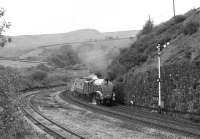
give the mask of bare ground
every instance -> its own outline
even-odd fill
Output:
[[[113,139],[111,138],[118,139],[161,139],[159,138],[166,139],[189,139],[189,137],[187,137],[168,132],[169,131],[164,131],[157,129],[146,127],[138,124],[132,123],[115,118],[107,116],[97,113],[92,113],[94,112],[88,110],[69,103],[65,102],[65,108],[64,108],[57,103],[55,101],[52,96],[56,94],[52,94],[50,95],[46,95],[44,99],[42,98],[36,100],[40,103],[37,104],[40,104],[39,109],[41,111],[47,116],[52,119],[64,126],[72,130],[77,132],[87,138],[92,139]]]

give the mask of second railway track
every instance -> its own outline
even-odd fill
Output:
[[[35,91],[26,94],[22,96],[20,100],[21,106],[20,108],[23,113],[24,113],[27,118],[31,120],[34,124],[52,136],[57,139],[85,139],[84,137],[80,135],[76,132],[72,131],[71,130],[64,127],[58,124],[54,121],[50,119],[43,114],[38,110],[37,109],[31,102],[31,98],[39,92]]]
[[[199,125],[194,124],[190,125],[187,125],[189,124],[184,122],[182,123],[177,123],[177,121],[174,121],[169,119],[165,119],[161,116],[155,117],[153,117],[149,115],[144,115],[147,113],[141,113],[135,112],[135,114],[131,113],[126,113],[122,111],[127,111],[126,107],[110,107],[110,108],[103,106],[95,106],[87,103],[71,96],[72,95],[67,95],[67,99],[73,103],[86,107],[93,110],[104,114],[129,120],[131,122],[140,122],[157,128],[166,129],[173,132],[178,133],[184,134],[184,135],[196,138],[200,138]],[[47,117],[42,113],[41,113],[35,105],[31,103],[31,101],[38,93],[37,91],[35,92],[31,92],[27,94],[24,95],[21,99],[21,104],[23,104],[24,105],[20,108],[30,120],[49,134],[56,138],[61,139],[69,138],[70,139],[81,139],[86,138],[78,131],[72,131],[69,129],[56,123],[56,122],[52,120]],[[65,97],[62,95],[67,93],[66,92],[62,93],[58,96]],[[62,105],[63,107],[64,109],[64,105]]]
[[[129,120],[131,121],[129,122],[140,122],[157,128],[158,127],[162,129],[166,129],[173,132],[180,133],[184,134],[184,135],[196,138],[200,138],[200,125],[198,124],[192,124],[190,125],[189,123],[182,121],[178,121],[162,117],[163,116],[158,116],[158,117],[150,115],[145,115],[148,114],[144,112],[127,113],[128,109],[124,107],[111,107],[111,108],[103,106],[95,106],[88,103],[75,97],[74,97],[69,93],[64,92],[66,93],[61,93],[60,96],[61,97],[66,99],[66,101],[70,101],[75,104],[80,105],[95,111],[102,112],[102,113],[117,117],[123,118]],[[64,96],[66,95],[67,97]]]

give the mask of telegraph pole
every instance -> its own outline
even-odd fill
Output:
[[[175,1],[173,0],[173,9],[174,17],[176,15],[175,12]]]

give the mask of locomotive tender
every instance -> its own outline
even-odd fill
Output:
[[[79,78],[75,79],[72,83],[71,90],[76,96],[77,94],[80,96],[86,96],[94,104],[112,104],[113,101],[115,101],[115,94],[113,91],[113,86],[112,82],[109,81],[104,79],[100,79],[95,75],[90,75],[89,77]]]

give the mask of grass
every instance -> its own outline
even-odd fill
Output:
[[[197,67],[199,62],[199,46],[200,40],[199,33],[199,23],[200,13],[195,10],[192,10],[184,15],[180,15],[176,16],[165,22],[153,27],[153,28],[150,32],[142,34],[141,32],[136,41],[132,44],[130,48],[127,48],[120,51],[120,55],[111,63],[107,70],[108,75],[116,82],[116,97],[120,103],[129,103],[129,100],[131,100],[133,95],[135,95],[138,101],[138,105],[142,105],[152,107],[155,103],[152,99],[156,94],[158,88],[157,77],[157,51],[156,47],[159,42],[162,45],[167,42],[170,42],[170,46],[162,50],[161,56],[162,76],[162,91],[166,100],[166,107],[182,111],[187,111],[200,113],[196,107],[200,105],[196,100],[194,96],[198,94],[198,89],[194,89],[195,83],[198,79],[197,77],[199,76]],[[177,98],[179,92],[181,97]],[[189,98],[193,98],[193,101],[189,99]]]
[[[22,90],[29,87],[32,87],[37,84],[35,84],[31,83],[31,79],[26,78],[20,75],[20,73],[15,70],[16,69],[2,67],[0,70],[0,107],[4,110],[0,112],[0,134],[1,134],[0,138],[5,139],[23,139],[27,138],[42,139],[46,139],[45,135],[42,134],[33,129],[31,125],[25,121],[24,122],[23,116],[20,112],[17,105],[21,105],[17,101],[21,93],[20,90]],[[27,82],[30,82],[29,86],[28,87]],[[43,78],[39,78],[39,79],[44,80]],[[43,83],[38,85],[43,85],[44,87]],[[38,83],[38,77],[37,79],[37,83]],[[35,77],[34,80],[36,80]]]

